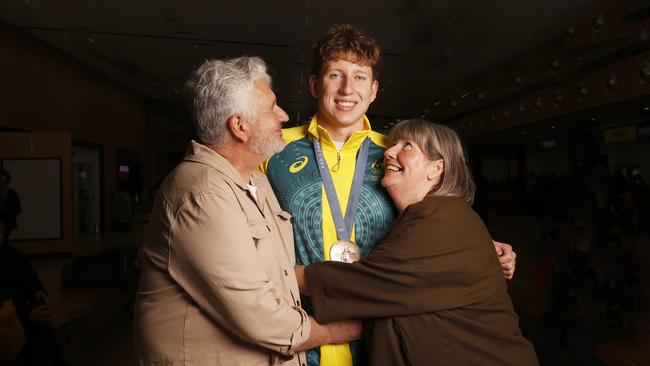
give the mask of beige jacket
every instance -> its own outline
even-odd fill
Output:
[[[164,181],[156,198],[144,245],[146,257],[136,301],[134,329],[139,363],[145,365],[306,365],[304,352],[294,353],[295,348],[307,340],[311,329],[307,315],[300,307],[300,298],[293,270],[295,260],[290,215],[281,209],[265,176],[257,170],[251,177],[257,188],[257,202],[248,191],[246,183],[226,159],[204,146],[192,141],[183,160]]]

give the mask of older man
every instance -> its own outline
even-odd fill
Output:
[[[284,148],[280,126],[289,118],[277,104],[264,62],[257,57],[206,61],[186,84],[199,141],[192,141],[183,160],[164,181],[156,198],[144,247],[145,258],[135,312],[135,340],[140,364],[189,365],[304,365],[306,359],[301,350],[326,342],[348,341],[360,336],[360,327],[354,323],[343,323],[320,326],[301,309],[299,294],[293,271],[295,259],[290,214],[281,210],[266,177],[256,169],[265,159]]]

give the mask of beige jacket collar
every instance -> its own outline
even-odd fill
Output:
[[[239,173],[227,159],[215,151],[200,143],[194,140],[192,140],[186,152],[183,160],[197,162],[205,164],[223,173],[232,179],[241,189],[246,190],[248,182],[244,181]]]

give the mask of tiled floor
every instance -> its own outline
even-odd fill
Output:
[[[55,326],[59,326],[69,320],[77,317],[85,312],[95,304],[115,295],[120,290],[113,288],[98,288],[79,290],[65,289],[62,284],[61,277],[62,270],[65,265],[73,262],[73,258],[60,258],[56,259],[32,259],[32,265],[49,293],[49,301],[52,308],[52,315]],[[87,255],[112,245],[131,245],[137,248],[141,240],[141,228],[136,226],[136,229],[128,231],[110,232],[105,234],[82,237],[78,239],[79,255]]]
[[[68,289],[63,287],[61,277],[63,266],[73,262],[73,258],[58,258],[56,259],[33,259],[32,264],[48,292],[52,318],[59,339],[63,346],[64,356],[71,366],[94,365],[122,365],[127,366],[135,364],[133,353],[131,330],[132,310],[131,305],[136,279],[132,279],[123,286],[110,288]],[[132,245],[137,247],[141,239],[140,228],[130,231],[116,232],[80,238],[78,243],[82,256],[113,245]]]
[[[606,342],[599,344],[596,349],[596,355],[605,365],[628,366],[645,366],[650,365],[650,314],[646,313],[637,320],[636,328],[636,332],[627,339],[618,341]]]
[[[83,366],[87,365],[100,366],[127,366],[136,365],[133,346],[132,329],[132,312],[130,309],[126,311],[121,311],[113,316],[110,321],[106,322],[100,327],[96,327],[85,332],[83,337],[77,337],[63,348],[65,358],[71,366]]]

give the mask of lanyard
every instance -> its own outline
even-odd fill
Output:
[[[313,138],[313,144],[318,166],[330,207],[336,229],[338,240],[349,240],[351,236],[356,214],[357,206],[363,181],[368,154],[369,144],[368,138],[364,139],[359,150],[346,212],[345,219],[343,216],[332,178],[322,152],[322,148],[318,139]]]

